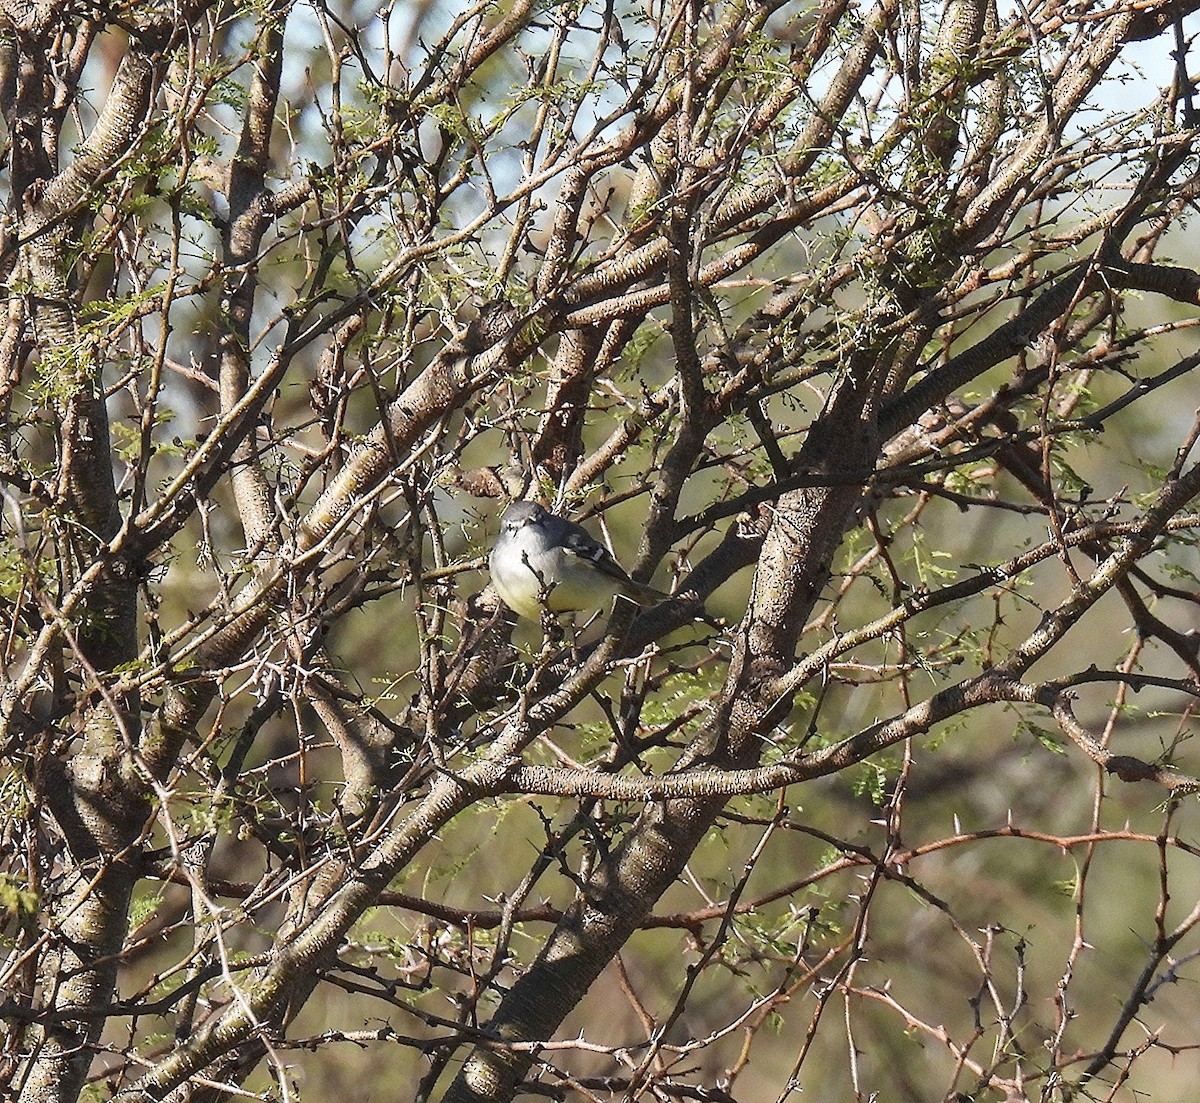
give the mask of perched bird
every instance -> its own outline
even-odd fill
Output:
[[[544,607],[553,612],[603,609],[619,594],[641,605],[651,605],[670,596],[632,580],[607,549],[578,525],[552,513],[533,501],[516,501],[502,515],[499,535],[488,559],[493,584],[504,603],[521,616],[538,620]]]

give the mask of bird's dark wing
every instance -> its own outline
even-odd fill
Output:
[[[569,553],[590,562],[596,570],[610,577],[623,585],[635,585],[626,572],[615,559],[604,545],[597,541],[583,528],[570,522],[563,522],[566,527],[563,543]]]

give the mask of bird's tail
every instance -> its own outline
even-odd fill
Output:
[[[621,595],[643,607],[649,607],[669,599],[672,595],[645,584],[639,583],[631,579],[622,584]]]

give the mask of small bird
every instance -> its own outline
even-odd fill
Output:
[[[620,594],[642,606],[665,600],[670,595],[633,581],[607,549],[580,526],[550,512],[534,501],[515,501],[502,515],[500,533],[488,559],[493,586],[505,604],[519,615],[538,620],[544,608],[557,612],[602,609]]]

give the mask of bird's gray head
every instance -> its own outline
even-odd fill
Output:
[[[514,534],[527,524],[540,525],[548,515],[546,510],[536,502],[526,501],[516,501],[507,508],[501,518],[501,528],[504,533]]]

